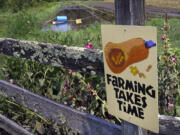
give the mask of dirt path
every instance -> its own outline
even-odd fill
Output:
[[[150,6],[146,6],[145,11],[146,9],[146,14],[151,15],[159,15],[161,16],[165,14],[166,11],[168,14],[168,16],[178,18],[180,18],[180,9],[163,8],[162,8]],[[86,4],[88,5],[96,8],[100,8],[114,12],[115,12],[115,8],[114,3],[106,2],[90,2]]]

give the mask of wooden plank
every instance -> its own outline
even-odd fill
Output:
[[[102,50],[96,50],[94,49],[92,50],[84,48],[76,47],[69,47],[61,45],[46,43],[42,43],[30,41],[25,41],[13,39],[4,39],[0,38],[0,53],[5,55],[12,56],[16,58],[21,58],[45,64],[52,65],[50,66],[62,67],[68,69],[72,69],[72,70],[84,73],[93,75],[96,74],[103,76],[104,76],[104,67],[103,63]]]
[[[13,121],[0,114],[0,128],[4,129],[5,131],[13,135],[34,135],[22,127],[17,124]]]
[[[35,94],[29,91],[17,86],[11,84],[4,81],[0,80],[0,94],[2,94],[7,97],[12,99],[18,103],[32,110],[33,111],[38,113],[49,119],[50,119],[60,124],[67,122],[67,126],[73,129],[74,130],[79,132],[84,135],[122,135],[122,128],[119,126],[106,121],[100,118],[97,118],[94,116],[84,112],[76,110],[72,108],[53,101],[41,96]]]

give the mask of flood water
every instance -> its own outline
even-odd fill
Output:
[[[102,23],[107,24],[111,24],[115,19],[114,15],[113,13],[102,10],[91,10],[87,8],[81,7],[70,7],[72,8],[67,8],[62,10],[57,14],[56,15],[51,21],[42,28],[42,30],[46,31],[47,30],[60,31],[65,32],[69,30],[78,29],[80,29],[88,26],[91,25],[95,24],[96,21]],[[53,21],[56,21],[56,16],[67,16],[67,22],[60,24],[52,24]],[[81,19],[81,23],[77,24],[76,22],[76,19]]]

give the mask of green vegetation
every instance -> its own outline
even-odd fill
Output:
[[[35,7],[38,5],[43,3],[44,2],[60,2],[73,1],[73,0],[0,0],[0,8],[5,8],[7,11],[7,8],[13,12],[24,11],[22,10],[27,10],[28,8]],[[88,0],[91,1],[102,1],[100,0]],[[75,0],[74,1],[78,1],[79,0]]]
[[[0,13],[0,37],[5,37],[21,39],[26,40],[31,40],[43,42],[54,43],[63,45],[84,47],[84,45],[90,42],[93,44],[93,48],[99,49],[103,48],[101,46],[101,42],[100,25],[98,22],[93,26],[88,27],[84,29],[78,30],[79,31],[73,30],[65,32],[55,32],[50,30],[48,31],[42,31],[41,29],[44,24],[46,20],[49,20],[54,17],[56,13],[58,8],[76,3],[79,4],[83,4],[83,2],[74,2],[72,3],[64,2],[59,4],[53,3],[44,3],[40,5],[42,6],[37,6],[27,10],[26,12],[20,12],[13,14],[9,12],[4,12]],[[179,28],[180,23],[179,19],[170,19],[169,21],[171,26],[170,37],[169,37],[171,41],[172,45],[172,47],[179,47],[180,40],[179,35],[180,37],[180,26]],[[161,33],[160,29],[163,25],[163,19],[161,18],[155,18],[150,21],[145,25],[156,26],[158,29],[158,52],[159,54],[162,46],[162,42],[159,37],[163,33]]]
[[[169,33],[169,38],[171,42],[172,46],[171,47],[175,48],[179,48],[180,50],[180,45],[179,47],[180,41],[180,20],[178,19],[169,19],[170,27],[171,27]],[[152,20],[146,23],[148,24],[145,24],[149,26],[153,26],[157,27],[158,33],[158,53],[160,54],[162,51],[163,46],[163,42],[160,37],[162,35],[162,31],[161,28],[162,28],[164,23],[164,19],[162,18],[152,18],[154,19],[150,19]]]
[[[101,117],[111,122],[119,124],[119,120],[107,113],[107,109],[105,105],[106,97],[104,86],[104,78],[97,76],[91,76],[85,75],[60,68],[52,67],[45,65],[33,62],[22,60],[0,55],[0,56],[3,61],[0,61],[0,78],[7,81],[10,81],[19,86],[32,91],[33,92],[45,96],[49,98],[68,105],[77,109],[85,111],[99,117]],[[100,25],[97,21],[94,25],[77,31],[73,30],[67,32],[41,31],[42,27],[47,20],[51,20],[56,14],[59,8],[70,5],[79,4],[85,4],[85,2],[65,2],[57,4],[55,1],[50,3],[41,1],[41,5],[37,4],[33,4],[36,6],[30,8],[23,5],[21,9],[12,8],[12,10],[1,10],[0,15],[0,38],[13,38],[25,40],[30,40],[43,42],[54,43],[63,45],[83,47],[88,43],[92,43],[94,49],[102,49],[100,27]],[[169,19],[170,24],[171,28],[168,33],[171,44],[171,50],[175,50],[171,55],[175,55],[178,60],[176,64],[172,66],[176,71],[180,71],[180,58],[179,54],[180,50],[179,43],[180,45],[180,23],[179,19]],[[23,113],[24,118],[20,118],[20,115],[16,116],[8,115],[12,113],[17,115],[19,113],[13,113],[14,109],[9,103],[13,103],[1,97],[0,96],[0,100],[5,103],[0,105],[1,114],[6,111],[9,112],[7,116],[14,117],[22,122],[22,119],[27,117],[27,121],[31,121],[32,126],[36,124],[38,120],[43,123],[44,121],[34,117],[35,116],[30,116],[27,110],[23,112],[22,106],[17,107],[16,110],[20,109]],[[145,25],[156,26],[158,30],[158,50],[159,56],[163,53],[164,49],[164,41],[160,40],[160,36],[164,34],[161,28],[164,26],[164,19],[160,18],[153,18]],[[161,111],[159,111],[163,114],[180,116],[180,114],[168,113]],[[164,84],[164,80],[162,77],[159,85],[163,88]],[[5,0],[0,0],[0,8],[2,5],[1,1],[7,4]],[[32,129],[34,133],[37,130],[35,125]],[[165,68],[165,65],[161,64],[159,69]],[[180,72],[175,72],[176,77]],[[175,102],[177,107],[179,106],[178,102]],[[32,2],[38,2],[36,0],[32,0]],[[36,119],[33,122],[32,119]],[[175,88],[177,84],[174,86]],[[9,110],[5,109],[9,108]],[[29,117],[25,116],[29,115]]]
[[[101,48],[100,23],[97,23],[93,26],[88,27],[84,29],[78,31],[74,30],[66,32],[43,31],[41,29],[45,20],[48,20],[53,17],[56,12],[58,8],[76,3],[78,4],[79,2],[66,3],[64,2],[60,4],[59,5],[55,3],[48,3],[44,4],[39,7],[37,7],[30,9],[25,12],[20,12],[13,14],[8,15],[0,14],[0,16],[2,19],[2,27],[3,27],[1,31],[0,37],[5,37],[21,39],[26,40],[34,40],[42,42],[57,43],[57,44],[68,45],[72,46],[72,45],[84,47],[84,45],[91,41],[94,46],[94,48]]]
[[[171,8],[180,9],[180,1],[178,0],[146,0],[146,5],[149,5],[158,7]]]
[[[42,64],[27,61],[1,55],[1,57],[4,61],[1,65],[0,75],[1,79],[12,82],[17,85],[26,89],[30,90],[35,93],[45,96],[49,98],[68,105],[77,109],[85,111],[108,120],[114,122],[119,123],[119,121],[107,113],[107,109],[103,108],[102,102],[96,100],[96,98],[100,96],[101,99],[105,99],[105,91],[103,82],[103,78],[96,76],[86,76],[79,73],[75,73],[69,74],[68,70],[52,67],[46,66]],[[1,21],[1,28],[0,37],[4,37],[21,39],[26,40],[35,40],[44,42],[59,43],[57,44],[80,46],[84,47],[85,44],[92,42],[94,48],[101,48],[100,24],[97,23],[93,26],[77,31],[60,32],[46,31],[41,31],[42,26],[45,21],[51,19],[60,7],[74,4],[74,2],[68,3],[63,2],[59,4],[53,3],[44,3],[41,5],[31,8],[24,12],[20,11],[12,14],[10,11],[6,12],[0,13]],[[14,120],[16,120],[23,125],[27,123],[23,121],[29,121],[31,130],[34,134],[38,132],[37,126],[37,122],[40,121],[39,125],[46,129],[47,127],[51,128],[53,123],[49,125],[42,120],[40,120],[33,115],[36,115],[32,113],[33,116],[29,116],[30,111],[23,111],[23,107],[21,106],[15,110],[10,108],[15,108],[13,104],[8,104],[6,99],[3,100],[4,104],[0,107],[1,113]],[[66,134],[66,128],[62,126],[59,128]],[[94,96],[93,92],[98,90],[99,96]],[[24,115],[19,116],[17,111]],[[6,114],[6,108],[9,108]],[[51,134],[53,134],[53,128]],[[13,115],[8,115],[12,113]]]
[[[180,106],[180,82],[180,77],[178,76],[179,74],[180,63],[178,62],[180,54],[180,51],[177,49],[176,48],[172,49],[171,46],[169,38],[169,33],[170,27],[167,16],[166,17],[165,22],[163,27],[161,30],[162,32],[161,39],[163,42],[162,54],[158,57],[159,61],[158,66],[158,72],[159,86],[158,84],[159,90],[159,107],[160,113],[169,115],[170,114],[174,116],[178,115],[177,114],[178,106]]]
[[[0,108],[0,113],[9,118],[10,118],[18,124],[19,124],[23,127],[29,130],[30,129],[32,133],[36,134],[37,135],[60,135],[58,134],[66,135],[70,132],[68,131],[72,131],[71,129],[67,128],[66,122],[65,122],[61,125],[57,125],[57,124],[51,121],[46,119],[40,115],[34,112],[29,110],[26,108],[16,103],[11,100],[6,98],[1,95],[0,96],[0,103],[1,101]],[[11,135],[9,134],[2,134],[5,135]],[[80,135],[79,133],[78,135]]]

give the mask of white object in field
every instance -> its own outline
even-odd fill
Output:
[[[60,21],[54,21],[51,23],[55,25],[56,24],[62,24],[66,22]]]

